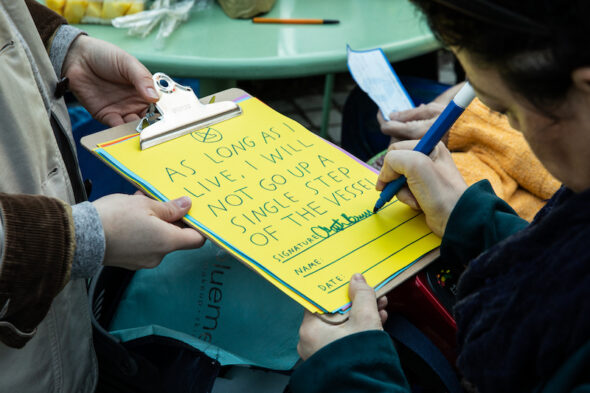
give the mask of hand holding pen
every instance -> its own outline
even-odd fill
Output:
[[[466,83],[465,85],[450,102],[413,150],[429,155],[437,144],[454,123],[464,110],[474,98],[475,94],[469,83]],[[402,175],[398,178],[387,185],[381,193],[380,197],[376,203],[373,212],[375,213],[394,197],[406,181],[406,177]]]
[[[380,199],[375,207],[375,212],[381,208],[397,194],[400,200],[417,209],[422,209],[426,215],[427,222],[436,234],[442,235],[452,208],[467,187],[462,177],[456,168],[448,150],[442,146],[434,150],[432,157],[428,157],[442,137],[472,100],[474,96],[472,88],[467,83],[442,113],[429,130],[421,141],[414,147],[415,141],[407,141],[396,143],[391,151],[385,156],[385,162],[378,179],[377,188],[382,191]],[[410,178],[410,184],[413,194],[405,189],[399,192],[406,182],[406,177]]]

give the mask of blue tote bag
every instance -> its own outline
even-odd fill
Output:
[[[93,279],[90,291],[96,351],[99,359],[100,379],[98,391],[194,393],[210,392],[221,366],[244,365],[274,370],[291,370],[299,358],[296,349],[299,328],[303,315],[303,308],[258,275],[209,241],[201,249],[175,252],[167,255],[157,268],[131,272],[123,269],[105,268]]]

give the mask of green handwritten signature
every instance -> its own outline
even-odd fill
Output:
[[[369,217],[374,214],[369,210],[367,209],[359,215],[349,215],[342,213],[339,218],[332,219],[332,223],[328,226],[315,226],[310,229],[316,235],[324,239],[325,239]]]

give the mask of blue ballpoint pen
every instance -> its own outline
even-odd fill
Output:
[[[416,151],[429,155],[440,140],[475,97],[475,92],[468,82],[459,90],[459,91],[443,111],[414,149]],[[406,181],[406,176],[402,176],[387,184],[382,191],[373,211],[375,213],[381,208],[397,194]]]

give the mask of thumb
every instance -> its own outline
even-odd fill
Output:
[[[151,74],[147,68],[134,57],[126,53],[127,57],[124,62],[125,68],[125,73],[127,78],[133,85],[142,98],[149,102],[156,102],[159,100],[159,96],[154,87],[154,82]]]
[[[187,214],[190,209],[192,204],[192,200],[188,196],[184,196],[167,202],[155,202],[152,208],[157,217],[167,222],[175,222],[181,219]]]
[[[373,288],[367,284],[363,276],[359,273],[352,276],[349,286],[349,296],[352,302],[350,318],[353,323],[362,325],[365,327],[380,329],[381,327],[380,318],[378,310],[375,292]]]

